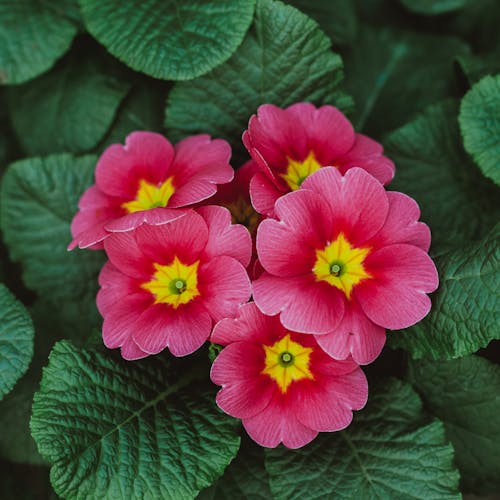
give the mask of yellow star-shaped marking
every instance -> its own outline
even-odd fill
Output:
[[[122,207],[129,213],[146,210],[159,207],[166,207],[171,197],[175,191],[173,184],[173,177],[169,177],[166,181],[158,185],[150,183],[144,180],[140,180],[139,187],[134,200],[122,204]]]

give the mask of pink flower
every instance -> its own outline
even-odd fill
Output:
[[[155,223],[160,222],[162,217],[169,219],[171,215],[162,207],[177,208],[192,205],[212,196],[217,190],[217,184],[227,183],[232,180],[234,173],[229,163],[231,148],[227,142],[219,139],[213,140],[207,135],[199,135],[186,138],[174,146],[162,135],[150,132],[133,132],[126,139],[125,146],[113,144],[104,151],[97,164],[95,175],[96,183],[85,192],[79,201],[79,211],[72,220],[71,231],[74,238],[68,248],[72,249],[76,247],[98,249],[103,248],[102,242],[112,230],[132,229],[147,221]],[[144,213],[152,209],[153,213]]]
[[[383,149],[381,145],[364,135],[355,133],[351,123],[337,108],[327,105],[317,108],[309,103],[297,103],[283,110],[273,105],[266,104],[259,107],[257,113],[250,118],[248,128],[243,135],[243,141],[250,154],[262,170],[252,178],[250,192],[253,205],[258,212],[273,217],[275,201],[285,193],[298,189],[304,180],[312,173],[325,166],[334,166],[343,174],[352,167],[361,167],[384,184],[390,183],[394,175],[394,163],[383,155]]]
[[[216,325],[211,340],[226,346],[218,356],[212,366],[211,378],[214,383],[223,386],[216,398],[218,406],[229,415],[241,419],[248,434],[261,446],[274,447],[281,443],[290,448],[298,448],[310,442],[320,432],[336,431],[347,427],[352,419],[352,410],[360,409],[366,404],[368,390],[366,379],[361,369],[350,359],[340,361],[332,359],[319,347],[314,337],[286,330],[281,324],[277,316],[266,316],[259,311],[253,302],[242,306],[236,319],[224,319]]]
[[[355,361],[361,364],[369,363],[377,357],[385,342],[385,328],[396,329],[406,328],[422,319],[430,311],[431,301],[427,295],[438,287],[437,270],[427,253],[430,243],[430,231],[426,225],[418,221],[420,213],[417,203],[404,194],[386,191],[376,179],[362,169],[352,168],[343,176],[336,168],[323,168],[312,175],[302,184],[302,188],[279,199],[275,207],[277,220],[267,219],[260,224],[257,236],[257,247],[259,259],[265,271],[253,284],[253,296],[258,307],[266,314],[272,315],[280,313],[280,319],[285,328],[295,331],[315,334],[319,344],[334,358],[343,359],[351,353]]]
[[[249,191],[249,186],[251,179],[259,169],[258,165],[254,161],[250,160],[236,171],[233,181],[228,184],[222,185],[214,196],[207,200],[207,203],[221,205],[225,207],[230,211],[233,223],[238,223],[244,225],[249,231],[253,240],[253,245],[252,258],[248,267],[249,273],[252,278],[255,276],[255,268],[258,267],[256,250],[254,237],[262,216],[256,212],[251,203]]]
[[[108,349],[120,347],[124,359],[136,359],[158,353],[167,347],[174,356],[183,356],[192,353],[207,340],[216,321],[236,314],[238,306],[248,301],[251,292],[249,279],[245,270],[251,256],[251,239],[247,229],[240,225],[231,225],[230,213],[224,207],[208,206],[196,209],[176,210],[168,221],[164,219],[160,225],[145,223],[130,231],[113,233],[103,242],[109,261],[100,272],[97,306],[104,319],[103,340]]]

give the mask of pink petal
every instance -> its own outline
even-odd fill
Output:
[[[241,305],[238,309],[236,318],[229,318],[219,321],[214,328],[211,337],[211,341],[218,344],[225,345],[240,341],[255,342],[256,344],[271,343],[273,339],[280,338],[280,334],[284,333],[285,331],[277,316],[272,317],[263,315],[254,302]]]
[[[384,225],[379,232],[375,235],[372,243],[374,247],[386,246],[395,243],[405,243],[417,246],[427,252],[430,246],[431,236],[430,231],[427,225],[417,220],[420,218],[420,210],[417,202],[405,194],[397,192],[387,192],[389,203],[389,211]]]
[[[394,163],[388,158],[382,155],[383,149],[379,143],[364,135],[360,134],[356,134],[356,139],[352,148],[338,160],[335,164],[343,175],[349,169],[355,167],[360,167],[369,173],[384,185],[389,183],[393,179],[395,168]]]
[[[140,179],[156,184],[163,182],[169,177],[169,169],[174,157],[174,148],[166,138],[160,134],[149,132],[134,132],[127,136],[125,146],[114,144],[108,147],[101,156],[97,164],[95,176],[97,185],[101,191],[109,195],[127,199],[135,199]]]
[[[151,299],[144,293],[137,293],[123,298],[114,304],[106,313],[103,324],[103,336],[104,344],[109,348],[114,348],[122,346],[128,338],[131,338],[136,327],[135,325],[139,317],[142,313],[151,303]]]
[[[282,190],[278,189],[272,181],[262,173],[258,172],[252,179],[250,183],[250,194],[252,205],[257,212],[269,217],[274,217],[274,206],[277,199],[285,193]]]
[[[321,107],[317,109],[310,103],[298,103],[288,107],[285,111],[290,121],[295,124],[307,138],[308,148],[308,152],[313,151],[319,163],[323,166],[332,165],[335,159],[348,152],[354,143],[355,137],[354,130],[348,119],[337,108],[327,105]]]
[[[216,322],[226,317],[234,317],[236,314],[240,305],[248,301],[251,294],[251,284],[245,269],[240,262],[231,257],[224,256],[220,256],[213,259],[208,263],[200,266],[199,273],[199,287],[203,300],[204,306],[212,318]]]
[[[281,441],[286,447],[294,449],[302,447],[311,441],[317,436],[317,432],[307,427],[300,423],[292,411],[285,408],[281,402],[279,397],[276,397],[262,412],[250,418],[243,420],[243,424],[247,432],[252,439],[263,447],[275,448]]]
[[[224,255],[232,257],[239,261],[244,267],[248,267],[252,254],[252,240],[249,231],[243,226],[239,224],[232,224],[230,211],[220,206],[212,205],[198,208],[197,211],[204,219],[208,226],[208,239],[204,253],[206,259],[209,260],[214,257]]]
[[[126,360],[132,361],[145,358],[149,356],[149,354],[141,350],[135,343],[131,338],[127,338],[124,343],[121,347],[121,353],[122,357]]]
[[[106,253],[111,263],[123,273],[142,282],[149,281],[152,270],[152,263],[147,260],[138,245],[134,232],[126,233],[110,233],[110,235],[105,241],[104,245]]]
[[[362,169],[356,168],[349,169],[343,178],[336,168],[326,167],[319,170],[307,178],[302,185],[303,189],[310,190],[321,195],[325,201],[329,204],[336,228],[340,232],[344,232],[351,244],[362,245],[380,230],[386,220],[389,208],[389,204],[385,190],[381,184],[373,177]]]
[[[264,314],[271,315],[281,313],[280,320],[285,328],[297,332],[322,334],[331,331],[338,325],[344,314],[344,303],[342,293],[337,289],[323,282],[315,282],[313,276],[302,276],[287,278],[278,278],[264,272],[253,284],[253,295],[255,303]]]
[[[124,298],[139,291],[136,281],[122,273],[111,263],[107,262],[102,269],[99,275],[99,283],[102,288],[98,292],[96,299],[97,308],[104,318],[115,304]]]
[[[160,225],[168,223],[186,214],[187,210],[174,209],[168,208],[156,208],[148,210],[135,212],[120,217],[105,224],[106,231],[111,232],[125,232],[135,229],[143,224],[156,225]]]
[[[401,244],[395,244],[381,249],[368,256],[365,262],[369,271],[375,278],[362,281],[356,286],[353,291],[355,297],[368,317],[375,323],[385,328],[392,329],[399,329],[409,327],[422,319],[430,311],[431,301],[426,294],[435,290],[438,285],[438,275],[434,264],[428,255],[421,249],[411,245]]]
[[[137,240],[137,244],[143,254],[148,261],[167,265],[177,256],[184,264],[190,264],[198,260],[205,247],[208,240],[208,229],[203,217],[193,210],[183,212],[182,217],[175,218],[170,222],[160,225],[155,225],[143,224],[134,231]]]
[[[346,305],[344,316],[342,320],[335,330],[326,335],[320,335],[316,337],[318,343],[324,351],[328,353],[332,358],[340,360],[346,359],[351,353],[354,360],[360,364],[368,364],[374,361],[382,351],[386,338],[385,329],[373,323],[366,315],[354,299],[351,299]]]

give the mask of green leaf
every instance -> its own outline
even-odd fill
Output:
[[[493,76],[487,76],[480,80],[463,98],[460,106],[459,123],[466,151],[472,156],[484,175],[492,179],[496,184],[500,186],[500,74]]]
[[[101,151],[111,144],[118,143],[123,144],[127,135],[133,131],[142,130],[161,132],[163,124],[163,108],[167,91],[163,83],[149,79],[136,85],[124,100],[118,111],[114,122],[104,138],[99,145],[97,149]]]
[[[457,61],[459,68],[465,77],[468,84],[465,89],[468,89],[475,83],[488,74],[494,75],[495,74],[500,73],[500,58],[496,52],[491,52],[491,53],[476,55],[478,54],[470,54],[457,57]]]
[[[243,44],[228,62],[206,75],[189,82],[178,82],[169,94],[166,113],[166,126],[171,137],[177,140],[194,133],[208,133],[215,137],[225,138],[232,142],[236,152],[242,156],[241,134],[246,127],[250,116],[256,112],[258,106],[264,103],[271,103],[284,107],[299,101],[310,101],[318,104],[329,103],[344,107],[349,103],[336,90],[342,77],[342,62],[339,56],[330,51],[331,43],[315,22],[294,8],[273,0],[257,0],[255,21]]]
[[[414,362],[410,364],[409,378],[423,398],[429,410],[444,422],[447,436],[452,442],[455,450],[456,461],[461,473],[464,490],[476,493],[492,493],[500,491],[500,367],[478,356],[471,356],[455,360],[435,362]]]
[[[484,239],[449,252],[434,259],[440,274],[440,284],[437,292],[433,293],[433,306],[429,315],[416,325],[400,333],[390,334],[391,346],[407,349],[415,359],[421,358],[442,359],[459,357],[472,353],[485,346],[493,339],[500,339],[500,331],[498,327],[500,323],[500,223]]]
[[[453,61],[456,56],[468,53],[468,47],[460,40],[450,37],[419,34],[409,31],[363,25],[358,31],[358,38],[344,58],[346,77],[345,88],[353,95],[356,105],[353,121],[357,129],[362,130],[371,135],[379,135],[383,132],[392,130],[406,122],[410,117],[428,105],[449,96],[454,90],[456,85],[453,69]]]
[[[417,14],[429,15],[430,16],[448,13],[459,10],[467,3],[467,0],[400,0],[400,3],[408,10]]]
[[[18,380],[26,371],[33,355],[33,340],[34,334],[33,325],[30,317],[24,307],[11,293],[4,285],[0,284],[0,400],[8,393],[10,392]]]
[[[83,56],[77,52],[71,54],[49,73],[22,86],[12,88],[9,93],[10,110],[14,127],[20,143],[28,155],[41,155],[59,152],[83,152],[92,149],[105,135],[113,120],[120,103],[130,88],[130,83],[119,79],[112,61]]]
[[[447,101],[431,107],[413,121],[393,132],[385,142],[386,154],[393,159],[396,165],[396,177],[391,187],[415,198],[420,205],[423,220],[429,224],[432,230],[433,248],[447,248],[453,240],[458,244],[467,243],[472,239],[479,239],[489,232],[500,217],[500,207],[498,203],[498,189],[492,182],[477,174],[477,169],[461,146],[460,135],[457,122],[458,106],[455,102]]]
[[[226,469],[223,476],[211,487],[202,491],[198,497],[198,500],[233,500],[238,499],[267,500],[273,497],[269,487],[269,478],[266,470],[264,466],[264,452],[263,448],[248,440],[243,441],[237,456]]]
[[[372,389],[367,407],[354,417],[354,422],[344,431],[322,435],[304,448],[294,451],[282,447],[266,452],[266,465],[274,498],[283,499],[322,498],[349,499],[414,499],[437,500],[461,498],[458,489],[459,475],[453,464],[453,448],[446,440],[442,423],[435,420],[430,422],[425,417],[420,399],[410,386],[394,379]]]
[[[76,0],[60,0],[56,2],[41,2],[37,0],[0,0],[0,83],[14,84],[24,82],[45,72],[68,50],[77,31],[77,23],[75,19],[75,8]]]
[[[288,2],[317,21],[322,28],[335,44],[348,45],[352,43],[355,39],[358,26],[354,2],[351,0],[330,0],[326,2],[323,0],[292,0]]]
[[[215,480],[237,453],[240,439],[237,434],[237,421],[224,415],[215,406],[213,389],[208,390],[199,381],[189,386],[189,375],[174,382],[168,380],[172,375],[171,366],[160,356],[141,362],[114,361],[110,356],[91,350],[79,350],[66,340],[56,344],[43,374],[40,391],[35,395],[31,425],[32,432],[41,453],[52,464],[51,481],[59,496],[75,498],[190,498]]]
[[[240,44],[252,20],[255,0],[192,0],[188,2],[180,0],[130,0],[126,2],[119,0],[80,0],[83,16],[89,32],[115,56],[132,68],[157,78],[177,80],[190,79],[205,73],[227,60]]]
[[[1,190],[1,202],[0,225],[12,259],[21,263],[23,267],[23,278],[27,286],[58,305],[62,315],[70,301],[80,313],[79,320],[85,322],[91,316],[96,316],[94,300],[97,289],[97,276],[105,258],[101,252],[86,251],[67,252],[66,247],[71,240],[70,223],[77,209],[78,200],[82,193],[92,182],[96,156],[77,157],[67,154],[60,154],[46,157],[21,160],[10,165],[3,179]],[[60,301],[65,304],[65,308],[60,307]]]

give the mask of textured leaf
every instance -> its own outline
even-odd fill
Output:
[[[403,124],[413,115],[429,104],[447,97],[456,85],[453,70],[453,60],[456,56],[468,53],[468,47],[458,39],[450,37],[418,34],[408,31],[364,25],[358,31],[358,38],[344,58],[346,75],[346,88],[353,96],[357,107],[352,121],[358,129],[362,129],[373,136],[391,130]]]
[[[237,456],[226,469],[223,476],[211,487],[202,491],[197,498],[200,500],[233,500],[237,499],[258,500],[269,500],[272,496],[269,486],[269,478],[266,470],[264,466],[264,449],[249,440],[243,441]]]
[[[113,120],[120,103],[130,88],[130,84],[118,78],[113,70],[113,63],[108,60],[102,61],[88,57],[83,57],[78,53],[72,53],[49,73],[22,86],[12,88],[9,94],[12,120],[19,141],[28,155],[40,155],[59,152],[84,152],[94,147],[105,135]]]
[[[346,430],[329,434],[323,434],[306,447],[292,452],[282,447],[266,452],[266,467],[270,476],[271,489],[276,499],[328,498],[343,499],[419,499],[423,500],[461,498],[458,489],[459,475],[453,465],[453,447],[446,441],[442,423],[437,421],[428,422],[423,413],[421,401],[410,386],[395,379],[372,390],[367,407],[354,417],[354,421]]]
[[[351,0],[329,0],[325,2],[324,0],[291,0],[289,3],[293,5],[303,12],[317,21],[334,43],[342,45],[352,43],[356,37],[357,27],[357,20],[354,2]]]
[[[415,198],[421,207],[423,220],[429,224],[432,230],[433,248],[446,247],[454,240],[459,243],[481,238],[493,227],[500,217],[500,207],[498,203],[499,192],[492,182],[477,174],[477,168],[462,148],[457,122],[458,106],[456,102],[445,102],[429,108],[420,116],[391,134],[385,143],[387,155],[392,158],[397,166],[397,175],[391,187],[396,190],[402,191]]]
[[[471,356],[455,360],[435,362],[411,362],[410,367],[410,379],[422,396],[430,411],[444,422],[447,436],[452,442],[455,450],[456,461],[460,469],[465,490],[477,493],[492,493],[500,491],[500,367],[478,356]]]
[[[177,83],[169,94],[166,113],[166,125],[170,136],[177,140],[187,135],[203,132],[232,141],[237,151],[242,152],[241,135],[246,127],[250,116],[255,113],[258,106],[264,103],[273,103],[280,106],[287,106],[299,101],[311,101],[318,104],[326,102],[345,107],[345,98],[339,100],[336,89],[342,77],[342,63],[340,57],[330,51],[331,42],[320,30],[315,22],[294,8],[273,0],[258,0],[254,25],[242,45],[228,62],[206,75],[189,82]]]
[[[214,394],[198,382],[188,387],[189,378],[180,379],[175,383],[167,381],[172,372],[163,358],[156,357],[145,362],[128,363],[121,360],[116,362],[108,355],[93,351],[79,350],[66,340],[55,345],[43,374],[40,391],[35,395],[31,425],[32,432],[41,453],[52,464],[51,481],[59,496],[74,498],[189,498],[214,481],[237,453],[239,438],[236,432],[237,421],[226,416],[217,409],[213,400]]]
[[[83,16],[89,32],[115,56],[134,69],[157,78],[180,80],[193,78],[209,71],[229,58],[242,41],[252,19],[255,0],[192,0],[188,2],[180,0],[130,0],[126,2],[119,0],[80,0]]]
[[[27,286],[56,303],[74,301],[81,314],[80,320],[96,313],[94,303],[97,286],[97,276],[104,259],[102,252],[67,252],[66,247],[71,238],[69,226],[72,218],[77,209],[78,200],[83,191],[91,184],[96,160],[94,156],[75,157],[67,153],[43,158],[33,158],[19,161],[10,165],[2,181],[0,223],[12,260],[21,262],[23,266],[23,278]]]
[[[30,317],[24,307],[11,293],[5,286],[0,284],[0,400],[11,391],[17,381],[26,371],[33,355],[33,338],[34,334],[33,325]]]
[[[461,9],[467,2],[467,0],[400,0],[400,2],[405,8],[414,13],[426,15],[437,15],[452,12]]]
[[[440,276],[440,285],[438,291],[433,294],[433,306],[429,315],[416,325],[403,332],[391,335],[391,344],[408,350],[414,358],[426,358],[439,359],[454,358],[470,354],[487,345],[491,340],[500,338],[500,331],[498,327],[500,323],[500,223],[489,235],[482,240],[457,249],[436,258],[436,263]]]
[[[22,83],[46,71],[68,50],[77,31],[77,23],[75,19],[75,8],[76,0],[58,0],[58,2],[42,2],[38,0],[0,0],[0,83]]]
[[[466,151],[472,156],[484,175],[492,179],[496,184],[500,186],[500,74],[493,76],[487,76],[480,80],[465,96],[461,102],[459,120],[460,127]]]

